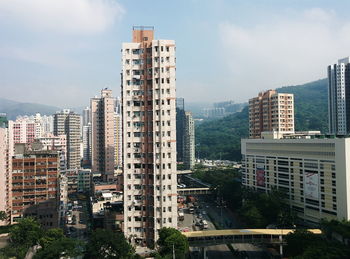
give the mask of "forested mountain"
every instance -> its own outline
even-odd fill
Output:
[[[51,115],[60,110],[60,108],[52,106],[40,104],[30,103],[23,103],[6,99],[0,98],[0,113],[6,113],[8,119],[13,120],[19,115],[34,115],[39,112],[42,115]]]
[[[245,107],[242,111],[225,117],[221,119],[204,122],[196,125],[196,155],[201,158],[216,159],[240,160],[241,156],[240,151],[240,139],[248,136],[248,107]],[[327,80],[323,79],[302,85],[281,87],[276,89],[280,93],[293,93],[295,101],[295,126],[297,131],[304,130],[321,130],[321,132],[326,133],[328,120],[327,107]]]

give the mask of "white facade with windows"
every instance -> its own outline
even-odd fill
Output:
[[[349,57],[338,60],[338,64],[328,66],[328,103],[329,125],[329,133],[333,134],[342,135],[346,135],[350,133],[350,61]]]
[[[350,138],[318,139],[300,139],[242,139],[242,161],[243,165],[242,184],[248,187],[265,192],[270,190],[275,187],[288,193],[290,207],[307,223],[317,223],[320,219],[325,218],[331,219],[336,218],[340,220],[345,219],[350,220]]]
[[[163,227],[177,227],[177,185],[176,162],[176,122],[175,99],[176,95],[175,82],[175,42],[171,40],[153,40],[153,30],[134,30],[134,43],[123,43],[122,50],[122,108],[123,130],[123,162],[124,184],[124,231],[127,238],[139,245],[153,245],[158,238],[158,230]],[[135,37],[143,38],[140,42],[135,41]]]

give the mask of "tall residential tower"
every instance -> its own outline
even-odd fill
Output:
[[[171,40],[155,40],[153,27],[133,27],[133,37],[132,42],[122,44],[122,103],[123,137],[124,201],[124,233],[135,244],[153,246],[158,237],[158,230],[163,227],[177,227],[177,186],[176,163],[176,119],[175,102],[176,98],[175,79],[175,42]]]
[[[81,116],[68,109],[62,111],[54,114],[54,135],[57,136],[62,135],[66,135],[67,143],[67,169],[73,169],[80,168],[80,140],[81,132],[80,128],[81,122]]]
[[[329,125],[329,133],[333,134],[342,135],[348,135],[350,132],[350,61],[349,57],[338,60],[338,64],[328,66],[328,103]]]
[[[106,88],[101,91],[101,97],[96,97],[91,99],[91,114],[92,130],[91,134],[92,138],[92,171],[101,173],[104,180],[107,180],[113,177],[114,173],[115,159],[115,121],[114,114],[115,100],[112,96],[112,91]]]
[[[285,93],[278,93],[274,90],[268,90],[268,91],[259,93],[258,97],[253,98],[249,100],[249,138],[261,138],[261,132],[271,131],[275,131],[283,133],[294,133],[294,95]]]
[[[185,169],[193,169],[195,164],[195,127],[193,117],[191,112],[185,112],[185,124],[184,145],[184,163]]]

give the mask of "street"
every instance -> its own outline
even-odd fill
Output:
[[[74,205],[72,212],[72,216],[75,220],[70,224],[66,224],[67,230],[67,231],[71,237],[76,238],[81,240],[85,240],[86,238],[87,229],[88,217],[87,205],[85,200],[79,200],[77,205]]]
[[[218,206],[217,204],[202,196],[197,200],[200,208],[198,213],[190,214],[188,208],[184,208],[184,220],[179,222],[179,231],[196,231],[201,230],[199,226],[195,226],[195,222],[200,220],[200,217],[208,222],[208,226],[207,230],[213,230],[217,229],[215,225],[219,227],[219,229],[227,229],[240,228],[240,225],[233,213],[226,208]],[[209,246],[207,248],[207,258],[211,259],[220,258],[224,259],[235,258],[267,258],[267,252],[262,248],[248,243],[246,244],[232,244],[232,247],[239,252],[239,256],[235,257],[229,248],[226,244],[221,245]],[[192,258],[203,258],[199,251],[201,250],[195,247],[190,248]],[[215,221],[214,225],[213,219]]]

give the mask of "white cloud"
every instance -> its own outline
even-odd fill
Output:
[[[340,58],[350,55],[350,23],[340,22],[337,18],[335,12],[317,8],[304,11],[300,16],[292,18],[281,18],[278,23],[267,22],[250,28],[245,28],[229,23],[220,24],[220,35],[223,48],[223,55],[231,73],[232,93],[239,91],[243,101],[255,95],[258,91],[290,84],[297,84],[326,77],[326,69],[327,65],[334,63]]]
[[[30,63],[34,63],[43,65],[48,66],[65,68],[69,67],[70,68],[76,68],[78,65],[76,61],[59,53],[55,53],[54,51],[49,51],[45,49],[35,49],[15,47],[0,47],[0,57],[14,59]]]
[[[54,32],[75,33],[87,34],[100,32],[105,30],[123,15],[124,10],[120,4],[115,0],[0,0],[0,15],[7,20],[12,20],[20,23],[21,26],[32,28],[49,30]]]

